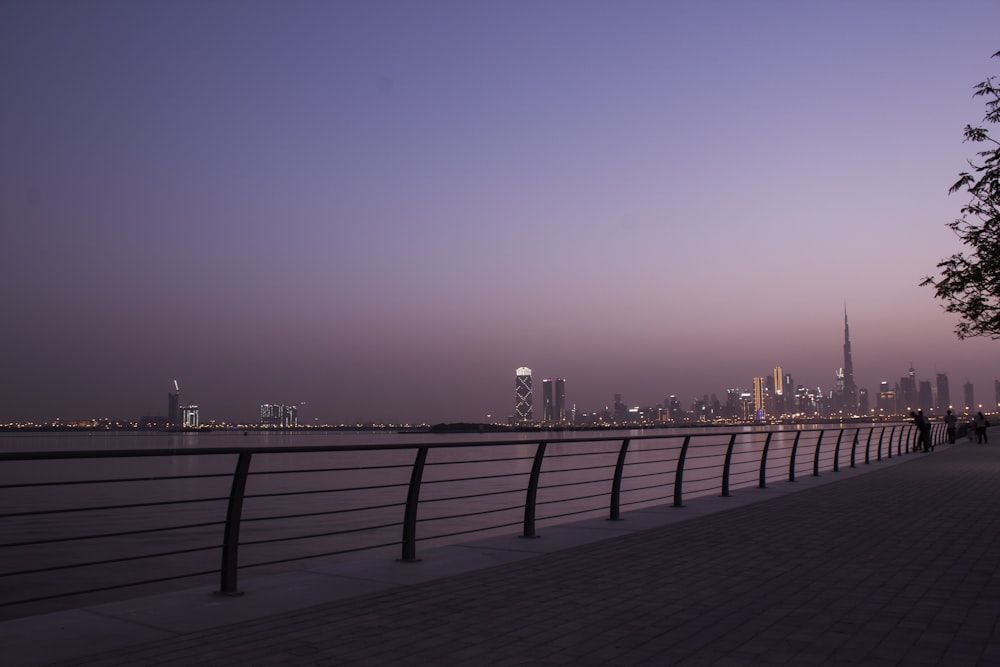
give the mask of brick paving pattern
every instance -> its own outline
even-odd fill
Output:
[[[1000,576],[1000,446],[963,444],[928,454],[915,454],[905,463],[727,511],[484,570],[98,655],[70,664],[111,666],[164,665],[722,665],[1000,665]]]

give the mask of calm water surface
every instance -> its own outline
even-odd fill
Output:
[[[0,433],[0,451],[51,451],[222,447],[259,447],[412,444],[451,442],[523,441],[536,443],[539,439],[616,438],[657,435],[675,435],[761,431],[773,427],[724,427],[674,428],[648,430],[622,430],[510,432],[479,434],[471,433],[449,434],[401,433],[390,431],[250,431],[245,436],[243,431],[155,432],[99,432],[91,431],[69,432]],[[817,425],[805,425],[800,428],[815,429]],[[801,427],[788,427],[794,430]]]

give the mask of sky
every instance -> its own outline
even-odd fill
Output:
[[[628,405],[654,405],[675,394],[682,402],[745,387],[780,364],[799,384],[830,391],[843,360],[845,307],[849,316],[856,384],[873,392],[915,368],[918,381],[948,373],[954,403],[969,380],[979,403],[993,404],[1000,341],[956,338],[955,319],[920,281],[962,245],[947,227],[968,199],[947,193],[977,148],[963,141],[962,128],[981,123],[985,111],[973,85],[1000,71],[996,0],[804,2],[800,0],[407,2],[3,0],[0,4],[0,290],[5,313],[0,331],[0,422],[161,415],[176,378],[183,403],[198,403],[202,421],[255,421],[261,403],[299,404],[306,423],[486,421],[513,414],[515,369],[527,365],[535,378],[565,377],[567,403],[586,413],[610,405],[616,392]]]

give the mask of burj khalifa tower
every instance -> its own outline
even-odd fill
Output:
[[[846,307],[845,305],[845,331],[844,354],[844,383],[843,402],[845,410],[853,415],[857,412],[859,405],[859,395],[856,383],[854,378],[850,336]]]

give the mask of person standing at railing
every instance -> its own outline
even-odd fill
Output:
[[[931,428],[930,422],[924,415],[921,409],[917,412],[911,412],[911,416],[918,430],[918,442],[917,449],[925,452],[929,452],[933,450],[930,434]]]
[[[956,440],[957,426],[957,418],[949,409],[944,419],[946,427],[947,441],[950,444],[955,444]]]
[[[987,434],[987,430],[990,425],[989,421],[985,417],[981,411],[977,413],[977,414],[974,420],[974,425],[976,438],[976,442],[980,444],[986,444],[988,441]]]
[[[924,414],[922,410],[918,410],[917,414],[921,424],[919,426],[926,451],[929,452],[934,450],[935,446],[932,437],[932,426],[929,419]]]

